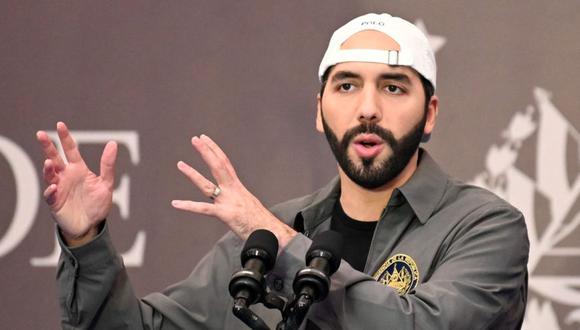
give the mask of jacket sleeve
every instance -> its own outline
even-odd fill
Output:
[[[231,302],[227,287],[218,283],[227,283],[234,270],[231,265],[239,265],[239,251],[243,242],[231,233],[226,234],[199,263],[187,279],[169,287],[162,292],[154,293],[142,299],[136,298],[128,278],[122,259],[115,251],[106,224],[97,237],[92,241],[80,247],[70,249],[63,242],[59,234],[59,240],[62,250],[57,272],[57,281],[63,329],[223,329]]]
[[[338,271],[332,276],[330,293],[326,300],[313,305],[307,317],[323,329],[373,329],[386,328],[409,329],[510,329],[519,328],[525,306],[527,274],[526,267],[529,246],[523,215],[507,207],[484,211],[474,214],[449,238],[451,242],[432,265],[436,269],[412,291],[400,297],[393,289],[377,282],[370,276],[355,270],[343,261]],[[274,271],[285,275],[285,282],[290,283],[300,264],[310,243],[308,238],[300,234],[293,239],[279,257]]]

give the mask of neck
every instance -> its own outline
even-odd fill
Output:
[[[380,187],[373,189],[367,189],[360,186],[355,183],[339,168],[339,172],[341,189],[340,202],[343,209],[346,214],[353,219],[361,221],[377,221],[380,217],[382,212],[391,196],[393,191],[407,182],[411,177],[417,168],[418,160],[418,152],[417,150],[406,166],[397,177]]]

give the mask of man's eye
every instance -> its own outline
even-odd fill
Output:
[[[352,90],[353,89],[353,85],[349,83],[344,83],[339,85],[339,89],[340,91],[344,91],[347,92]]]
[[[399,94],[403,91],[399,88],[399,86],[392,85],[388,85],[386,90],[390,92],[388,93]]]
[[[399,94],[403,92],[401,88],[395,85],[388,85],[386,88],[387,91],[394,94]]]

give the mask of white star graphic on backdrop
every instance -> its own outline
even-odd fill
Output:
[[[442,36],[434,35],[429,34],[424,23],[422,19],[415,20],[415,24],[427,37],[431,47],[436,54],[438,50],[443,47],[443,46],[446,42],[446,38]]]

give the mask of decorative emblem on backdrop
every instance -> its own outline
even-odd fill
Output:
[[[419,272],[415,262],[410,256],[403,254],[396,254],[385,261],[381,267],[376,272],[373,276],[379,283],[390,287],[396,290],[399,295],[405,295],[416,287],[419,279]]]
[[[529,299],[523,329],[525,330],[548,329],[559,330],[561,325],[580,324],[580,277],[577,269],[563,268],[558,271],[559,275],[544,275],[537,271],[538,265],[542,259],[551,257],[576,258],[575,262],[567,263],[577,267],[580,254],[580,246],[577,241],[569,239],[571,234],[579,229],[580,221],[580,213],[575,205],[579,203],[580,189],[580,133],[560,112],[552,102],[552,93],[537,86],[533,92],[535,105],[528,105],[525,110],[514,115],[507,128],[501,135],[502,143],[492,145],[488,151],[485,163],[485,170],[476,176],[472,183],[490,190],[519,208],[525,216],[530,243],[530,253],[528,265],[529,277],[529,290],[537,295]],[[516,167],[516,162],[523,147],[535,143],[535,171],[534,176],[524,172]],[[573,309],[559,321],[553,308],[554,302]],[[538,212],[537,204],[540,199],[547,202],[549,212]]]

